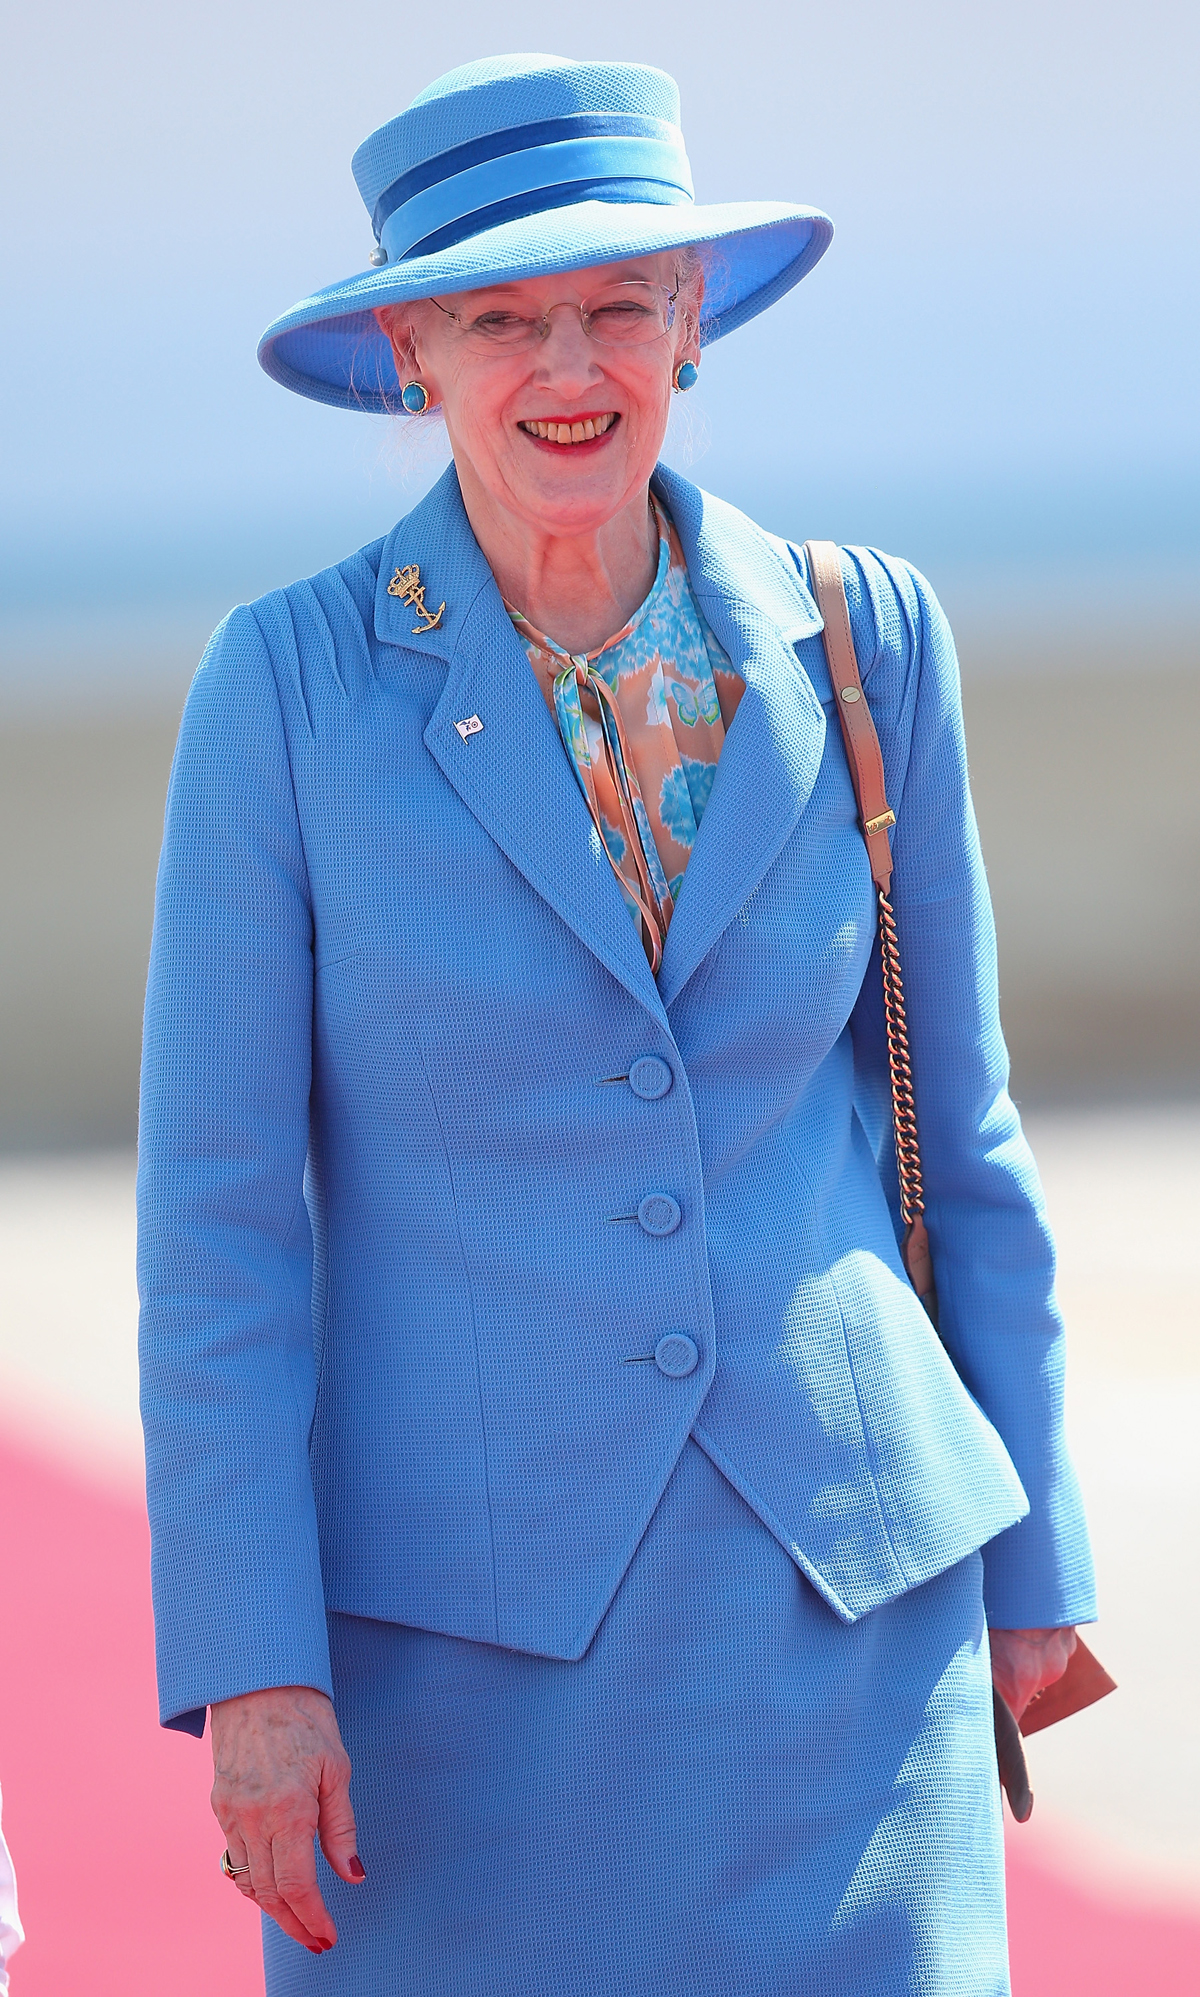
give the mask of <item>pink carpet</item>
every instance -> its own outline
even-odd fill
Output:
[[[13,1997],[262,1997],[257,1921],[217,1870],[222,1839],[208,1808],[208,1744],[161,1732],[156,1726],[145,1524],[139,1504],[70,1474],[10,1439],[0,1443],[0,1489],[7,1624],[0,1650],[0,1764],[6,1833],[17,1865],[27,1942],[12,1966]],[[1200,1919],[1167,1913],[1063,1881],[1037,1841],[1022,1846],[1016,1834],[1009,1869],[1015,1997],[1200,1997]]]

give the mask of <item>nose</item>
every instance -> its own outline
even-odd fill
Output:
[[[602,374],[594,344],[583,331],[578,306],[564,301],[562,305],[553,306],[547,314],[549,329],[539,346],[535,377],[539,386],[552,389],[566,397],[579,394]]]

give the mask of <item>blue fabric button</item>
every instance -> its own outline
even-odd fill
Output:
[[[699,1352],[696,1344],[688,1335],[674,1332],[664,1335],[655,1348],[654,1358],[659,1370],[665,1375],[672,1378],[681,1378],[690,1374],[696,1367],[699,1361]]]
[[[646,1233],[658,1237],[669,1235],[677,1229],[682,1219],[682,1213],[679,1205],[671,1196],[661,1193],[648,1194],[640,1203],[636,1213],[639,1223]]]
[[[655,1056],[645,1056],[636,1060],[629,1069],[628,1082],[635,1095],[646,1100],[653,1100],[661,1097],[670,1091],[674,1077],[668,1064]]]

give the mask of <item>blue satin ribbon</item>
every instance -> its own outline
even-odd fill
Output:
[[[428,251],[431,236],[454,241],[477,231],[483,211],[521,199],[524,214],[561,205],[563,187],[588,181],[640,183],[635,198],[663,206],[690,203],[694,198],[689,166],[680,140],[623,133],[568,138],[526,147],[470,165],[413,193],[388,215],[379,233],[390,263],[400,261],[418,245]],[[377,204],[376,214],[391,193],[414,177],[406,174]],[[512,135],[490,135],[495,141]],[[469,148],[454,148],[459,155]]]
[[[679,128],[665,120],[636,114],[608,113],[574,113],[487,133],[436,154],[408,169],[379,194],[372,212],[372,226],[378,239],[388,218],[413,196],[469,168],[497,158],[570,139],[626,136],[656,139],[677,147],[686,170],[683,138]]]

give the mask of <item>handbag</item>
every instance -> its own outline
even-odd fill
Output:
[[[902,1232],[900,1252],[910,1283],[936,1329],[938,1304],[929,1237],[924,1215],[924,1194],[914,1081],[905,1007],[899,938],[891,894],[893,863],[889,833],[897,818],[887,802],[885,770],[877,732],[865,697],[854,643],[839,551],[832,541],[808,541],[804,547],[812,589],[824,622],[823,643],[877,900],[885,1027]],[[1023,1823],[1031,1814],[1033,1803],[1021,1738],[1090,1705],[1116,1688],[1115,1682],[1078,1637],[1065,1674],[1031,1701],[1019,1724],[1002,1696],[993,1686],[993,1715],[999,1776],[1016,1820]]]

